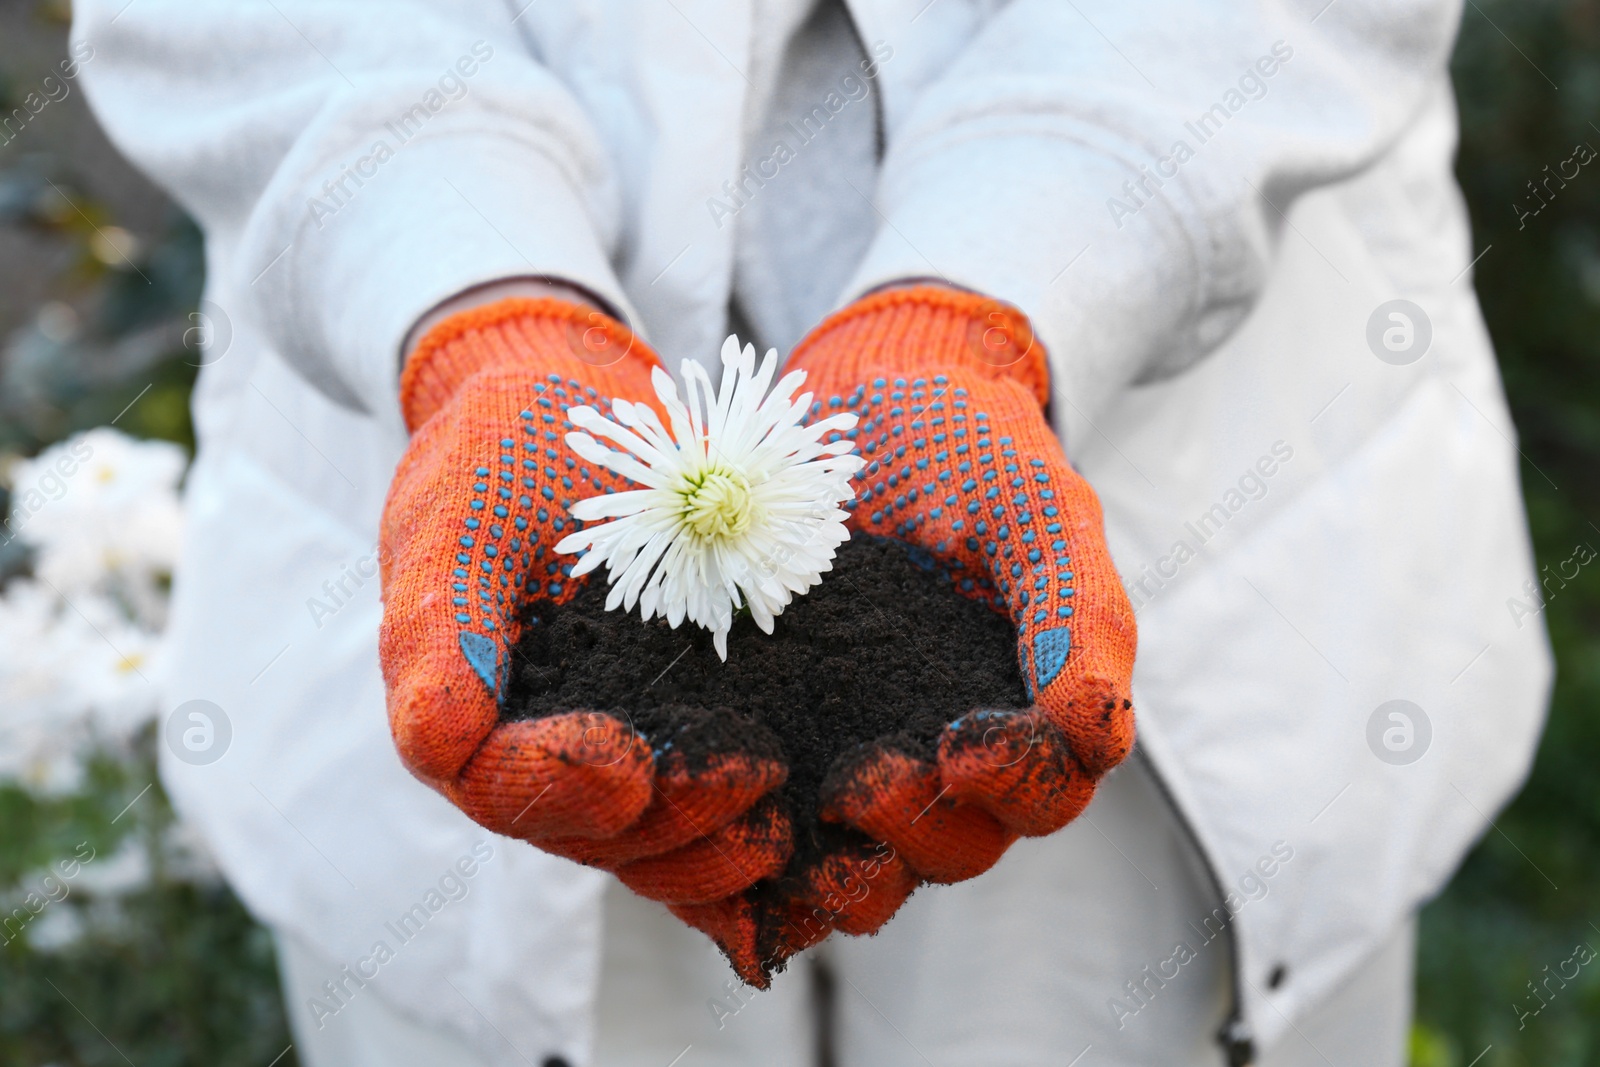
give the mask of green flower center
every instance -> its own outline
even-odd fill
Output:
[[[748,482],[742,475],[730,470],[718,468],[688,479],[683,494],[682,522],[695,534],[706,539],[733,537],[745,532],[753,520],[755,507]]]

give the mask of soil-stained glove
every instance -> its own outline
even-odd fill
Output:
[[[822,788],[822,819],[848,824],[887,846],[923,880],[948,883],[972,877],[991,867],[1016,837],[1049,834],[1083,811],[1100,776],[1127,756],[1135,737],[1130,687],[1136,640],[1135,620],[1105,545],[1101,507],[1094,492],[1071,467],[1043,412],[1049,396],[1046,355],[1019,311],[973,293],[918,286],[868,296],[824,321],[794,352],[789,369],[804,369],[817,399],[815,417],[850,410],[862,420],[853,434],[866,461],[850,526],[854,531],[902,540],[949,572],[957,590],[1008,614],[1017,628],[1019,665],[1035,705],[1025,710],[974,709],[944,729],[935,762],[875,744],[840,758]],[[900,903],[887,897],[916,883],[903,878],[878,879],[858,901],[847,877],[855,867],[841,861],[835,877],[821,867],[796,910],[854,934],[876,929]]]
[[[566,510],[575,499],[629,484],[573,454],[565,443],[568,405],[589,405],[607,414],[611,397],[652,397],[649,375],[660,359],[616,321],[591,309],[561,300],[512,298],[456,314],[430,329],[408,361],[401,380],[401,404],[412,438],[395,474],[382,519],[381,549],[384,616],[379,645],[393,738],[407,767],[489,829],[610,871],[641,895],[673,904],[704,904],[728,896],[781,869],[791,850],[791,828],[770,794],[787,774],[772,738],[737,723],[712,724],[724,747],[690,767],[666,738],[643,738],[626,722],[601,710],[579,708],[542,718],[502,722],[501,706],[512,656],[531,604],[567,601],[577,590],[569,564],[550,547],[574,526]]]

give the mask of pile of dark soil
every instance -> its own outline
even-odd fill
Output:
[[[674,630],[661,618],[642,624],[636,612],[604,611],[607,586],[599,576],[560,608],[543,605],[519,644],[501,718],[516,721],[574,709],[610,711],[633,724],[655,746],[671,737],[693,766],[743,729],[716,728],[718,721],[753,724],[776,739],[790,772],[780,795],[794,825],[797,849],[784,878],[792,878],[850,833],[817,821],[817,792],[834,759],[865,742],[879,741],[911,754],[931,759],[942,727],[975,708],[1021,708],[1028,705],[1009,619],[953,591],[949,577],[918,562],[899,543],[858,536],[840,547],[832,572],[779,616],[773,636],[762,633],[747,616],[737,619],[729,636],[727,662],[719,661],[709,632],[687,623]]]

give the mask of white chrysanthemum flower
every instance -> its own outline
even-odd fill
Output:
[[[613,400],[614,422],[588,407],[573,407],[567,415],[583,432],[568,433],[566,441],[580,456],[626,477],[642,488],[588,498],[573,505],[570,514],[590,525],[557,543],[556,552],[586,553],[573,569],[574,578],[606,564],[611,585],[606,610],[639,604],[645,621],[660,613],[675,629],[685,618],[713,632],[716,649],[724,661],[735,609],[747,604],[755,623],[770,635],[776,616],[831,568],[836,548],[848,538],[841,503],[854,495],[848,481],[864,465],[849,439],[826,440],[855,426],[858,417],[845,412],[802,426],[813,399],[810,393],[793,396],[806,377],[803,371],[788,373],[767,393],[778,364],[774,349],[756,366],[753,345],[742,349],[731,335],[722,347],[723,378],[717,389],[700,363],[686,360],[687,404],[670,375],[656,368],[651,379],[672,427],[670,434],[650,407],[620,398]],[[610,449],[595,437],[607,438],[627,451]]]
[[[54,589],[32,579],[16,578],[0,594],[0,664],[0,781],[16,780],[38,793],[50,794],[74,791],[82,782],[81,754],[97,744],[123,749],[156,711],[156,692],[158,637],[128,620],[122,607],[103,595],[82,594],[65,603]]]
[[[70,792],[82,785],[82,754],[98,747],[123,752],[157,710],[155,683],[161,676],[168,583],[181,540],[182,514],[177,490],[186,462],[183,450],[169,443],[136,440],[103,426],[71,438],[11,467],[10,532],[34,550],[31,578],[15,578],[0,593],[0,710],[0,781],[15,780],[40,793]]]
[[[105,426],[78,435],[12,467],[10,530],[36,550],[33,573],[71,600],[93,593],[104,593],[124,602],[135,619],[156,630],[164,624],[167,579],[176,565],[182,537],[182,508],[177,490],[187,463],[183,449],[169,442],[136,440]]]

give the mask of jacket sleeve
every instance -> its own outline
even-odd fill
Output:
[[[1119,0],[1015,0],[988,20],[942,74],[892,123],[877,199],[882,224],[847,295],[902,277],[936,275],[1023,308],[1051,352],[1055,396],[1087,415],[1128,385],[1174,374],[1215,348],[1245,317],[1262,286],[1291,201],[1307,190],[1359,172],[1384,154],[1442,88],[1459,11],[1456,0],[1244,0],[1202,5],[1130,4]]]
[[[219,290],[247,306],[223,310],[249,316],[284,357],[329,397],[369,413],[394,403],[401,340],[414,322],[433,305],[475,284],[515,276],[558,276],[626,307],[606,253],[616,237],[619,209],[615,184],[597,138],[574,100],[520,39],[514,7],[492,0],[431,4],[421,0],[223,0],[199,5],[176,0],[78,0],[73,36],[80,53],[93,49],[81,72],[87,93],[115,143],[195,216],[208,234],[209,267],[226,272]]]

